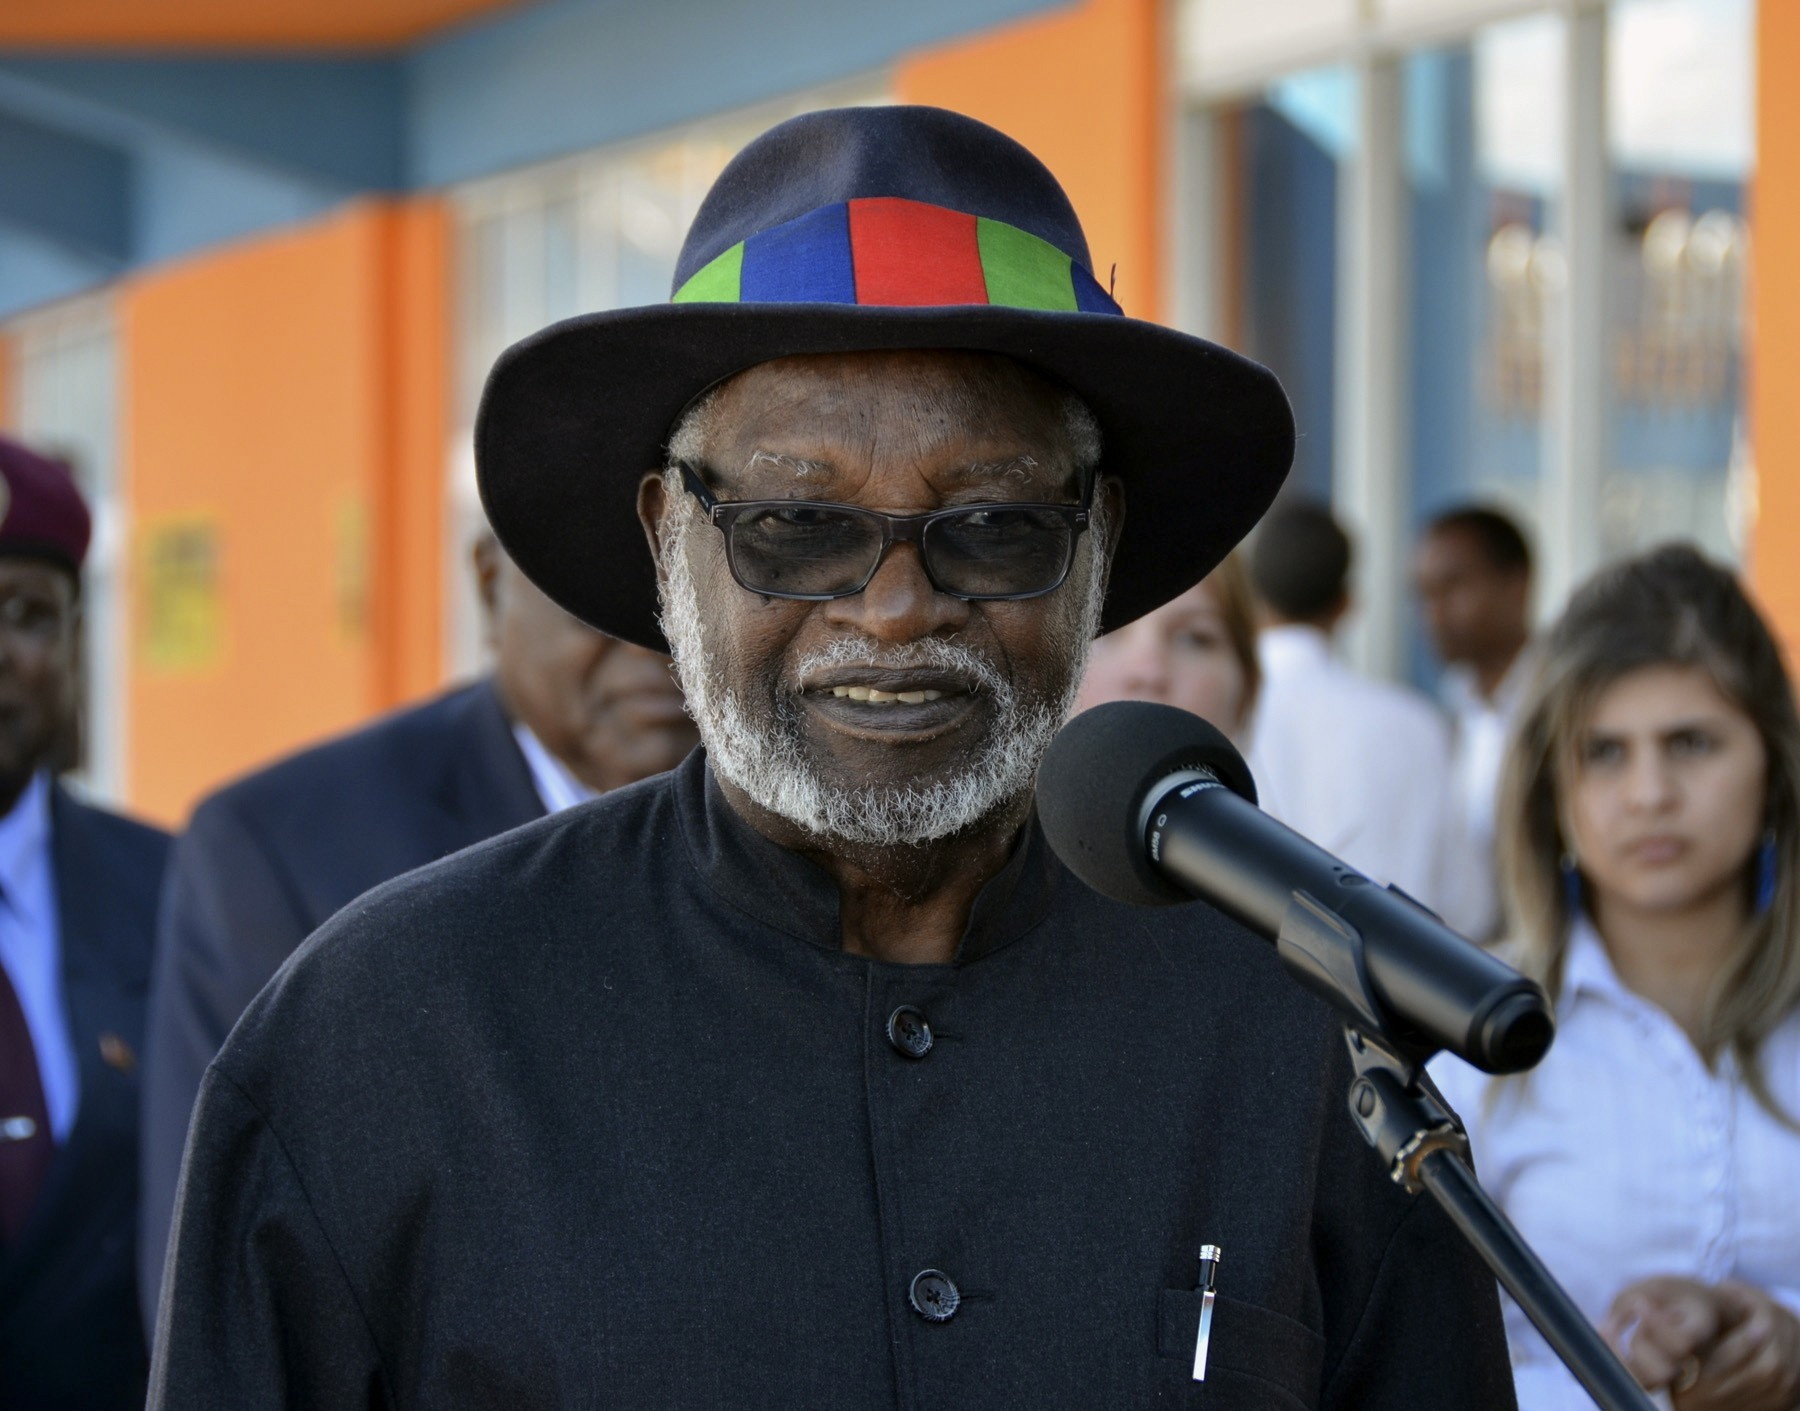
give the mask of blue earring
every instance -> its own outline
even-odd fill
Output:
[[[1574,855],[1569,852],[1563,852],[1560,862],[1560,868],[1565,906],[1568,915],[1572,919],[1581,913],[1583,906],[1582,878]]]
[[[1771,828],[1764,835],[1756,855],[1754,910],[1759,915],[1769,910],[1773,903],[1778,879],[1778,865],[1775,833]]]

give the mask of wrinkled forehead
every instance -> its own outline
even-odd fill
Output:
[[[793,479],[821,486],[906,467],[946,489],[994,483],[1026,494],[1064,489],[1074,478],[1067,390],[1020,363],[996,354],[911,350],[791,357],[758,364],[721,383],[701,406],[690,442],[727,489],[743,480]]]

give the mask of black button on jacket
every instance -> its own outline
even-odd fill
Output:
[[[881,964],[840,951],[836,891],[823,872],[752,833],[727,807],[697,753],[680,770],[499,838],[376,890],[328,923],[261,994],[208,1074],[195,1120],[153,1375],[151,1406],[183,1411],[259,1408],[818,1408],[1333,1408],[1480,1411],[1513,1406],[1494,1286],[1434,1208],[1395,1189],[1349,1124],[1342,1040],[1328,1011],[1281,974],[1272,950],[1202,905],[1138,910],[1100,899],[1060,867],[1034,826],[980,898],[955,965]],[[1223,1247],[1206,1383],[1191,1380],[1199,1245]],[[933,1044],[922,1062],[890,1042],[889,1018],[904,1005],[928,1017]],[[957,1292],[954,1315],[934,1322],[913,1310],[922,1270]]]

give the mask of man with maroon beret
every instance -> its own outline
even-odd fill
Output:
[[[54,780],[61,744],[71,737],[79,672],[80,570],[90,536],[90,516],[66,466],[0,436],[0,1405],[11,1411],[106,1410],[142,1405],[148,1371],[133,1278],[139,1095],[137,1071],[157,902],[169,838],[158,830],[80,802]]]

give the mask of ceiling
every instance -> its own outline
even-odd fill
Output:
[[[175,49],[306,48],[376,49],[397,46],[474,17],[518,4],[521,0],[5,0],[0,6],[0,49],[113,50]]]

